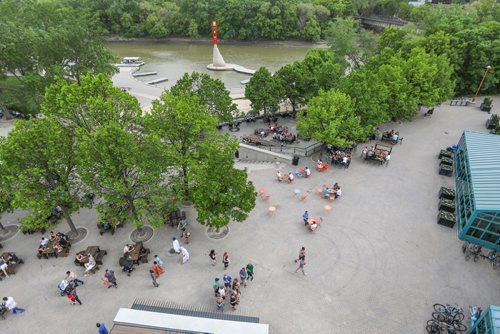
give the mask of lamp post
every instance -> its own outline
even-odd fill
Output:
[[[486,69],[482,79],[475,94],[472,99],[472,102],[476,102],[475,101],[479,93],[483,83],[488,73],[491,68],[491,66],[489,65],[485,67],[487,68]]]

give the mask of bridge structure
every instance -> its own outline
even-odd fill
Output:
[[[408,23],[407,21],[400,19],[389,18],[385,17],[373,16],[354,16],[355,19],[359,20],[362,26],[366,28],[379,29],[383,29],[387,27],[399,27],[404,25]]]

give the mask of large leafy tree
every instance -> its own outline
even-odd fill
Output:
[[[282,87],[281,91],[283,95],[283,98],[288,100],[292,106],[293,113],[295,113],[298,106],[306,102],[306,92],[305,90],[307,81],[306,77],[306,73],[304,71],[304,66],[301,66],[299,62],[296,62],[292,64],[288,64],[279,69],[275,75],[280,81]]]
[[[171,167],[170,173],[172,186],[178,200],[191,200],[191,195],[193,167],[199,163],[202,143],[216,133],[217,118],[207,112],[197,95],[193,95],[190,90],[184,92],[179,90],[176,93],[165,91],[158,100],[153,101],[153,105],[149,114],[145,116],[145,122],[148,132],[161,139],[163,147],[166,164]]]
[[[273,114],[278,111],[281,97],[281,85],[279,79],[271,74],[267,68],[261,67],[251,78],[249,83],[245,87],[245,97],[250,100],[253,112],[258,115],[262,112],[265,117]]]
[[[142,122],[142,111],[137,100],[126,92],[114,87],[110,79],[101,74],[97,75],[87,74],[79,84],[70,84],[61,80],[48,89],[42,108],[45,114],[56,116],[60,124],[78,137],[80,163],[77,172],[99,197],[105,200],[97,206],[99,214],[106,214],[112,222],[118,223],[124,219],[130,219],[135,226],[142,227],[145,212],[156,209],[150,206],[155,202],[147,200],[163,191],[161,173],[164,164],[157,139],[144,134]],[[158,221],[149,221],[153,225],[157,225]]]
[[[334,58],[330,51],[326,49],[310,49],[301,63],[303,73],[305,73],[306,81],[301,89],[305,90],[307,100],[318,95],[320,90],[328,91],[336,85],[341,75],[340,65],[334,63]]]
[[[171,92],[175,94],[183,94],[189,92],[196,95],[206,108],[207,113],[212,115],[217,116],[219,123],[227,122],[231,123],[237,114],[237,107],[230,96],[228,91],[222,81],[218,79],[214,79],[207,74],[202,74],[194,71],[191,75],[185,73],[182,78],[178,80],[176,84],[171,88]]]
[[[362,125],[371,128],[375,127],[390,120],[388,100],[390,86],[386,85],[379,75],[367,68],[361,68],[352,72],[347,76],[342,78],[339,84],[338,89],[347,94],[353,99],[354,104],[355,114],[360,117],[360,121]]]
[[[77,231],[71,218],[72,214],[81,208],[90,205],[88,194],[89,190],[81,181],[77,168],[78,162],[77,158],[78,142],[74,132],[61,126],[51,117],[14,123],[15,126],[1,146],[0,155],[2,169],[7,175],[9,188],[13,197],[11,202],[14,207],[31,210],[37,219],[36,226],[24,226],[20,228],[47,227],[53,224],[44,218],[49,217],[53,208],[60,205],[64,217],[70,227],[72,234],[76,235]],[[25,224],[31,220],[24,220]]]
[[[201,224],[219,228],[226,225],[232,220],[240,222],[244,221],[247,217],[249,212],[254,208],[256,199],[254,186],[247,181],[247,174],[245,170],[234,169],[234,153],[238,148],[239,145],[236,139],[223,135],[216,134],[210,141],[206,141],[201,148],[203,156],[199,164],[194,166],[194,185],[192,194],[193,202],[198,214],[198,220]]]
[[[91,17],[82,11],[64,7],[59,3],[54,2],[24,1],[7,0],[0,2],[0,72],[14,76],[22,83],[23,89],[29,91],[34,102],[39,104],[43,97],[45,88],[54,82],[56,76],[65,78],[79,82],[86,72],[112,74],[117,70],[111,64],[114,58],[108,49],[102,44],[101,35]]]
[[[9,182],[7,182],[9,177],[4,170],[3,164],[2,164],[0,159],[0,236],[7,231],[6,230],[1,222],[1,217],[4,212],[11,212],[14,208],[12,204],[13,197],[10,188]],[[3,146],[3,141],[4,140],[0,139],[0,148],[2,144]]]
[[[320,91],[319,95],[309,101],[307,111],[299,112],[298,117],[297,128],[302,137],[311,138],[317,141],[339,147],[350,147],[353,143],[364,139],[367,132],[366,128],[361,126],[360,118],[355,115],[353,102],[349,95],[335,89],[328,91]]]

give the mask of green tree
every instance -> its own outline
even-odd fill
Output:
[[[200,163],[200,157],[201,147],[206,139],[216,133],[217,118],[207,113],[206,109],[198,97],[189,90],[185,91],[181,90],[174,92],[165,91],[158,100],[153,101],[150,113],[145,116],[146,129],[153,135],[162,139],[165,164],[171,167],[170,172],[171,176],[170,180],[177,200],[191,200],[191,195],[193,167]]]
[[[30,91],[33,101],[39,104],[43,97],[45,88],[54,82],[56,76],[67,78],[79,82],[86,72],[110,74],[115,73],[116,68],[110,64],[115,60],[110,52],[102,43],[102,35],[91,18],[85,12],[64,7],[54,2],[22,1],[8,0],[0,2],[0,48],[0,72],[9,74],[17,78],[23,85],[23,89]]]
[[[334,87],[338,82],[341,76],[340,65],[334,63],[334,58],[330,51],[326,49],[309,49],[304,59],[300,64],[304,67],[302,70],[305,74],[306,79],[305,86],[300,88],[306,93],[306,101],[317,95],[321,89],[327,91]]]
[[[278,78],[274,76],[265,68],[261,67],[251,78],[249,83],[245,87],[245,97],[250,100],[252,109],[253,112],[258,115],[262,112],[265,118],[273,114],[279,110],[279,103],[282,95],[281,92],[281,86]]]
[[[248,213],[254,208],[256,199],[254,186],[247,181],[247,174],[245,170],[239,170],[234,168],[234,153],[238,148],[239,145],[236,139],[223,135],[216,134],[213,139],[204,143],[202,147],[202,152],[203,156],[199,164],[194,166],[194,184],[192,196],[194,205],[198,215],[197,219],[199,223],[218,228],[225,226],[232,220],[242,222],[248,217]]]
[[[14,129],[10,132],[6,140],[2,143],[0,153],[1,163],[8,176],[9,188],[12,192],[13,199],[12,203],[14,207],[31,210],[36,218],[41,218],[37,223],[37,227],[43,226],[47,227],[53,224],[46,219],[56,206],[60,206],[64,217],[70,228],[73,236],[77,236],[77,231],[72,220],[71,216],[81,208],[91,204],[87,195],[90,191],[81,181],[77,171],[78,161],[76,155],[78,148],[78,142],[74,132],[68,130],[61,126],[51,117],[36,119],[15,123]],[[21,226],[21,229],[34,227],[32,226]]]
[[[360,117],[361,125],[371,129],[390,120],[390,116],[388,112],[388,96],[390,87],[384,83],[377,73],[365,67],[363,67],[352,72],[347,76],[342,78],[339,84],[338,89],[351,97],[354,103],[355,114]]]
[[[11,193],[9,182],[7,182],[8,176],[4,170],[2,163],[0,163],[0,235],[5,234],[6,230],[1,222],[1,218],[3,213],[8,212],[12,212],[14,208],[12,204],[13,199],[13,195]],[[0,153],[1,149],[4,140],[0,139]]]
[[[301,136],[305,138],[311,138],[319,142],[340,147],[350,147],[353,143],[364,139],[367,132],[361,125],[359,116],[355,116],[353,100],[348,95],[335,89],[326,92],[321,90],[318,95],[309,101],[307,111],[299,112],[298,115],[297,128]]]
[[[308,19],[306,24],[304,28],[303,34],[305,39],[314,42],[318,42],[321,38],[321,28],[316,18],[312,17]]]
[[[306,76],[304,72],[304,66],[301,66],[299,62],[294,62],[296,63],[286,65],[276,72],[275,76],[279,79],[282,87],[281,91],[282,91],[284,99],[288,99],[292,106],[292,110],[295,115],[295,113],[298,105],[305,103],[306,99],[306,93],[305,88],[307,83]]]
[[[191,75],[185,73],[182,78],[178,80],[176,84],[171,88],[171,92],[175,94],[180,94],[191,93],[197,96],[204,105],[208,114],[216,116],[219,123],[227,122],[231,123],[237,114],[237,106],[232,100],[227,89],[222,81],[218,79],[214,79],[207,74],[203,74],[196,72],[192,72]]]
[[[48,89],[42,108],[44,114],[55,116],[63,127],[78,137],[79,162],[77,169],[85,183],[89,185],[95,194],[104,199],[104,203],[97,206],[99,213],[107,215],[110,220],[118,223],[124,218],[129,219],[139,228],[143,226],[144,215],[151,209],[149,198],[161,192],[163,160],[158,139],[144,134],[142,122],[142,111],[136,99],[113,85],[110,79],[101,74],[94,76],[89,74],[82,78],[81,84],[70,84],[61,80]],[[159,221],[149,221],[154,226],[159,226]]]

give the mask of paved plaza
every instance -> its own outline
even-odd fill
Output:
[[[190,261],[182,266],[179,257],[168,255],[172,235],[180,236],[176,229],[165,227],[157,230],[146,246],[165,261],[166,273],[159,278],[160,288],[154,288],[148,275],[151,264],[142,264],[128,277],[119,268],[118,259],[134,228],[129,224],[112,235],[99,235],[96,225],[97,215],[94,210],[83,210],[73,218],[77,226],[87,227],[89,233],[84,240],[74,245],[66,258],[37,259],[35,253],[41,234],[25,235],[19,233],[12,239],[2,243],[5,251],[14,251],[25,260],[16,274],[0,282],[0,295],[13,296],[21,307],[26,308],[25,314],[9,315],[0,322],[1,333],[18,334],[39,332],[80,334],[97,333],[95,322],[104,322],[109,329],[119,307],[130,307],[135,298],[149,298],[209,308],[217,312],[211,286],[214,278],[223,276],[222,253],[228,250],[231,262],[228,272],[233,278],[249,260],[255,264],[255,279],[242,289],[241,302],[235,313],[260,317],[260,322],[270,324],[270,333],[424,333],[426,320],[430,319],[433,303],[455,303],[464,308],[473,305],[486,306],[500,302],[500,271],[494,271],[487,261],[465,262],[456,231],[436,224],[438,193],[441,186],[453,186],[453,178],[438,175],[438,151],[457,142],[464,129],[486,132],[484,124],[489,115],[475,106],[465,107],[443,105],[436,109],[432,118],[423,118],[422,113],[411,123],[387,124],[381,130],[395,128],[404,138],[403,144],[394,146],[389,166],[380,166],[360,160],[361,144],[348,170],[334,168],[322,173],[313,172],[310,179],[297,178],[292,185],[275,181],[275,164],[237,163],[237,167],[246,167],[257,189],[263,188],[270,198],[266,201],[259,197],[255,208],[245,222],[231,224],[229,234],[224,239],[214,240],[207,237],[204,227],[196,223],[194,209],[185,206],[191,226],[192,240],[186,247],[191,255]],[[96,275],[83,278],[83,269],[73,263],[75,253],[91,245],[98,245],[109,252]],[[68,270],[74,270],[86,283],[77,289],[83,305],[70,305],[68,299],[60,296],[57,286]],[[342,186],[343,196],[332,203],[320,197],[316,191],[324,184],[331,185],[336,182]],[[305,209],[315,218],[324,217],[324,223],[313,233],[306,230],[300,218]],[[114,268],[117,274],[119,289],[106,289],[101,280],[105,268]],[[306,276],[295,272],[296,265],[293,261],[302,245],[306,247]],[[23,213],[16,212],[2,216],[3,225],[15,224]],[[208,255],[210,248],[218,252],[218,266],[211,267]],[[301,158],[299,165],[316,166],[311,158]],[[309,196],[301,202],[294,193],[295,188]],[[0,123],[0,134],[5,134],[8,124],[3,119]],[[280,164],[283,171],[295,171],[297,167]],[[57,230],[68,232],[67,224],[62,221]],[[278,207],[275,215],[268,215],[269,206]],[[333,208],[329,213],[324,208],[328,203]],[[495,97],[494,106],[500,106],[500,99]]]

